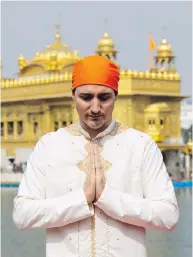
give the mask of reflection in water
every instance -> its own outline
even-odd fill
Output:
[[[147,231],[147,235],[148,257],[191,257],[192,249],[192,192],[192,188],[187,188],[185,189],[176,189],[176,194],[178,201],[180,213],[179,221],[174,231],[170,232],[154,231]]]
[[[180,217],[179,222],[175,230],[171,232],[153,231],[147,231],[147,235],[148,257],[191,257],[192,247],[191,243],[192,241],[191,229],[192,227],[192,191],[191,187],[186,189],[176,189],[176,195],[178,200],[180,211]],[[41,230],[20,231],[14,226],[12,219],[13,199],[15,196],[17,191],[14,189],[2,189],[2,211],[1,215],[2,219],[2,257],[45,257],[45,232]]]

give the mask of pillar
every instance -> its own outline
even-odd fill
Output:
[[[17,140],[17,135],[18,137],[17,132],[17,120],[14,120],[13,127],[14,125],[13,130],[14,141],[15,140]]]
[[[24,124],[24,129],[23,127],[24,131],[24,134],[27,141],[29,141],[30,136],[29,121],[28,117],[28,113],[26,113],[24,117],[24,122],[23,120]]]
[[[3,121],[4,123],[4,140],[6,141],[8,137],[8,123],[6,118],[5,117]]]
[[[73,102],[71,107],[72,113],[71,111],[72,115],[72,122],[75,123],[79,118],[76,108],[75,103]]]
[[[185,164],[186,174],[186,178],[189,179],[190,177],[190,156],[191,155],[187,154],[185,156]]]
[[[66,111],[66,117],[65,115],[66,119],[66,126],[69,126],[72,118],[71,116],[73,115],[70,115],[70,111],[68,108]]]
[[[43,121],[44,121],[42,125],[43,125],[43,127],[42,132],[43,130],[46,134],[47,133],[51,131],[51,121],[50,110],[49,106],[45,106],[44,109],[44,117]]]
[[[133,128],[134,124],[133,123],[133,115],[134,111],[132,107],[132,102],[131,98],[128,102],[128,113],[127,111],[128,115],[127,114],[128,119],[127,122],[128,126]]]
[[[27,117],[27,132],[26,130],[28,142],[31,142],[32,141],[34,136],[33,133],[33,127],[32,116],[30,113],[26,115]]]

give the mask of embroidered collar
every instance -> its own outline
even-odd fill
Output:
[[[101,132],[94,138],[92,138],[93,140],[100,139],[110,134],[114,129],[116,125],[116,123],[114,119],[112,119],[111,123],[109,125],[105,130]],[[91,140],[91,138],[88,132],[82,128],[82,127],[79,120],[78,119],[77,123],[79,130],[84,137]]]

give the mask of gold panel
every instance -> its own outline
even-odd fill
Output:
[[[52,83],[48,84],[30,85],[26,87],[10,88],[2,89],[1,94],[2,103],[5,102],[9,102],[25,100],[52,98],[63,96],[71,97],[71,93],[69,93],[71,90],[71,83],[67,82]]]
[[[180,85],[179,81],[169,81],[148,79],[144,79],[136,78],[137,79],[132,79],[132,89],[130,90],[137,92],[135,91],[144,92],[151,92],[152,94],[155,92],[163,92],[164,94],[169,93],[179,93],[180,95]]]

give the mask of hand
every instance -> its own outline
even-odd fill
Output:
[[[88,204],[89,204],[93,202],[95,198],[96,186],[96,182],[95,169],[94,156],[94,152],[95,151],[91,150],[90,159],[90,165],[91,163],[89,173],[88,172],[84,187],[84,191]]]
[[[95,165],[96,181],[96,196],[95,201],[98,201],[104,189],[106,181],[103,169],[101,163],[100,159],[100,155],[98,145],[94,145],[94,149]]]

